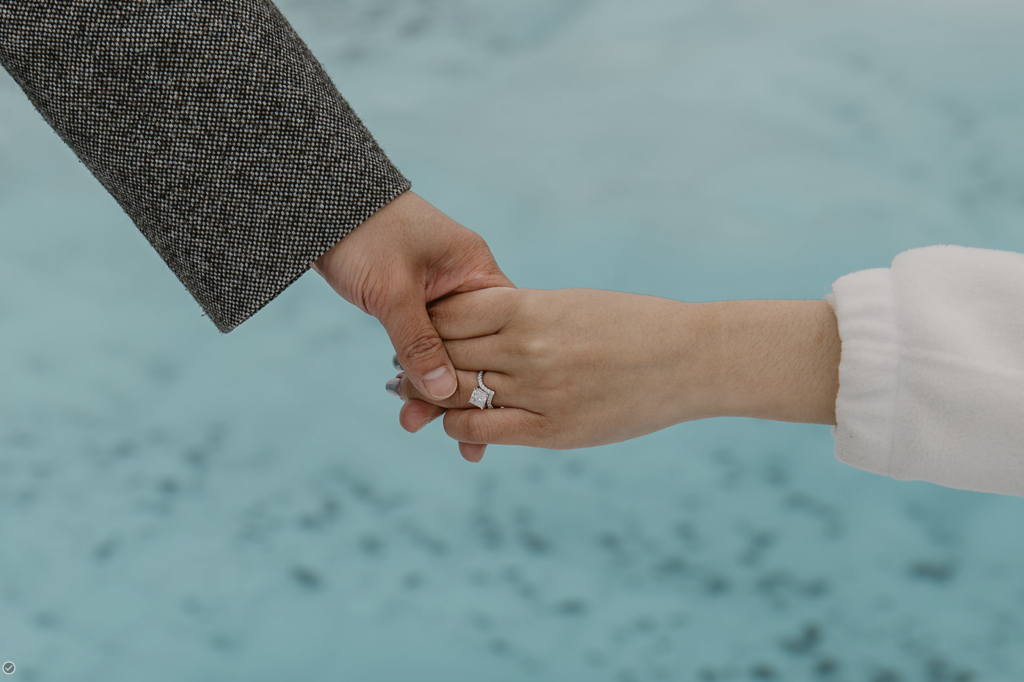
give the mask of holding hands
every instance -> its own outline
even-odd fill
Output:
[[[487,443],[566,449],[589,447],[628,440],[681,422],[713,416],[714,410],[707,400],[710,376],[703,361],[708,340],[701,306],[657,297],[591,289],[538,290],[495,287],[453,296],[433,303],[427,312],[457,370],[458,388],[450,398],[436,401],[424,395],[404,373],[397,390],[406,402],[399,419],[405,429],[415,432],[425,419],[444,414],[445,433],[459,441],[465,459],[478,462]],[[486,387],[494,391],[493,409],[480,409],[469,404],[481,369]]]
[[[312,265],[343,298],[378,318],[387,331],[404,372],[387,385],[406,402],[400,413],[400,425],[413,433],[443,413],[445,433],[459,441],[463,458],[479,462],[488,443],[570,449],[620,442],[688,421],[722,415],[834,425],[841,344],[835,315],[827,301],[756,300],[690,303],[650,296],[590,289],[520,290],[500,271],[485,241],[408,190],[372,215]],[[490,409],[480,409],[470,402],[481,371],[484,385],[493,392]]]
[[[689,303],[650,296],[589,289],[537,290],[494,287],[447,297],[430,305],[427,312],[457,370],[458,388],[449,398],[437,401],[424,395],[404,373],[388,384],[405,402],[399,420],[405,429],[416,432],[426,420],[444,414],[444,430],[460,443],[460,452],[467,461],[479,462],[487,443],[521,445],[553,449],[583,448],[623,441],[688,421],[719,416],[731,416],[834,425],[841,343],[835,316],[827,301],[760,300]],[[481,369],[485,386],[494,392],[491,403],[496,409],[479,409],[470,403]]]

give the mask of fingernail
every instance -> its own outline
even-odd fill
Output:
[[[393,357],[393,365],[396,370],[400,371],[404,371],[401,365],[397,354],[396,353]]]
[[[399,390],[401,383],[401,378],[395,378],[386,382],[386,389],[388,393],[402,399],[402,396]]]
[[[451,396],[457,390],[457,379],[447,366],[442,366],[432,371],[423,377],[425,387],[429,395],[436,400],[442,400]]]

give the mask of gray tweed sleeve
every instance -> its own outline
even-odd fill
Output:
[[[375,212],[410,187],[342,97],[318,61],[271,0],[0,0],[0,60],[43,117],[120,205],[222,333],[227,333],[257,312],[309,269],[310,264]]]

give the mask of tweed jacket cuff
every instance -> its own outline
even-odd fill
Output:
[[[309,269],[310,264],[366,219],[412,185],[388,159],[319,63],[271,0],[161,1],[116,3],[93,0],[56,0],[31,2],[0,2],[0,61],[49,124],[121,206],[222,333],[227,333],[257,312]]]

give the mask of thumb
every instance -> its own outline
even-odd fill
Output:
[[[440,338],[431,321],[422,298],[422,291],[413,290],[407,295],[401,295],[396,298],[403,302],[394,307],[383,324],[397,353],[402,369],[420,392],[438,401],[448,398],[457,390],[458,385],[453,365]]]

